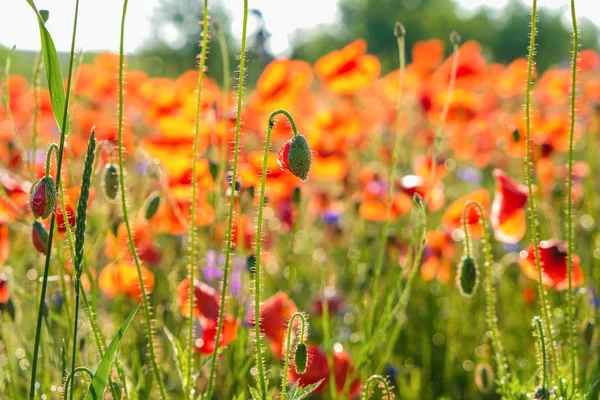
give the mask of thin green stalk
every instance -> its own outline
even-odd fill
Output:
[[[400,23],[396,23],[395,30],[399,52],[399,85],[397,103],[397,129],[392,158],[392,163],[389,170],[386,215],[381,232],[380,243],[381,247],[377,259],[372,295],[372,304],[370,312],[369,325],[369,334],[372,329],[375,316],[375,311],[378,302],[379,288],[379,282],[382,272],[387,240],[386,239],[388,232],[391,216],[392,203],[393,199],[395,174],[398,162],[402,134],[401,109],[403,96],[405,64],[405,29]]]
[[[576,14],[575,9],[575,0],[571,0],[571,14],[573,30],[573,48],[572,71],[570,103],[570,122],[568,164],[567,189],[567,209],[566,228],[568,253],[567,262],[568,281],[567,302],[567,322],[569,327],[570,369],[573,394],[577,392],[577,364],[576,360],[577,350],[577,344],[575,338],[575,314],[573,304],[573,294],[572,275],[574,251],[572,197],[573,159],[574,143],[575,116],[576,112],[575,107],[576,91],[578,45],[578,31]]]
[[[254,290],[254,322],[256,347],[255,351],[258,374],[258,385],[260,389],[260,394],[263,399],[267,399],[267,387],[268,383],[266,379],[262,348],[260,326],[260,292],[261,288],[260,283],[261,257],[263,213],[265,198],[267,167],[271,142],[271,135],[275,116],[282,113],[289,120],[295,136],[299,133],[292,117],[287,111],[280,109],[271,113],[268,120],[268,126],[263,161],[261,182],[260,197],[258,208],[258,212],[256,238],[256,258],[254,278],[255,283]],[[243,39],[245,36],[245,31],[246,19],[244,19]],[[247,0],[245,0],[245,16],[247,13]]]
[[[372,375],[365,384],[364,394],[363,392],[362,400],[368,400],[370,392],[370,387],[373,382],[378,382],[378,384],[382,389],[385,394],[385,399],[390,400],[394,398],[392,391],[388,382],[383,376],[379,375]]]
[[[75,368],[77,349],[77,342],[79,307],[80,292],[83,255],[83,249],[85,240],[86,218],[92,171],[96,142],[94,129],[93,128],[90,137],[86,156],[79,200],[77,206],[75,234],[75,257],[73,261],[76,275],[75,280],[75,307],[73,335],[72,360],[72,366],[71,370],[75,372]],[[73,388],[74,380],[71,383],[71,400],[73,396]],[[64,213],[66,222],[68,219]]]
[[[334,368],[334,360],[333,347],[331,344],[331,329],[329,323],[329,306],[327,297],[325,293],[327,286],[325,266],[321,266],[322,278],[322,286],[323,290],[322,295],[322,315],[321,322],[322,320],[323,340],[328,364],[329,376],[329,390],[331,399],[336,400],[337,398],[337,391],[336,378]]]
[[[33,399],[35,395],[35,385],[41,333],[41,329],[43,317],[43,311],[47,287],[49,269],[52,247],[52,242],[55,225],[56,216],[53,212],[50,222],[45,262],[38,313],[34,351],[32,362],[32,373],[29,394],[29,398]],[[70,97],[70,91],[72,80],[74,50],[77,28],[79,5],[79,0],[76,0],[70,54],[70,59],[68,73],[67,86],[61,131],[61,135],[57,157],[56,184],[60,186],[64,145],[66,136],[65,134],[68,118],[68,108]]]
[[[232,182],[230,194],[228,217],[227,244],[225,255],[225,261],[220,300],[219,314],[215,339],[215,346],[212,354],[209,381],[205,397],[210,399],[212,395],[216,370],[216,362],[223,324],[225,303],[228,282],[229,266],[231,261],[232,245],[233,217],[234,211],[236,190],[235,189],[238,165],[239,143],[241,124],[241,112],[243,100],[246,54],[246,42],[248,7],[248,0],[244,0],[244,10],[240,59],[240,70],[237,105],[235,136],[232,175]],[[257,346],[260,347],[260,338],[258,335],[257,340]],[[264,380],[264,370],[260,381]],[[260,248],[260,239],[256,245]],[[262,361],[258,364],[262,367]],[[257,272],[259,267],[257,261]],[[260,238],[259,234],[256,238]],[[224,51],[222,46],[221,50]],[[264,381],[261,386],[264,385]]]
[[[437,166],[437,154],[439,150],[439,147],[443,138],[443,130],[449,107],[453,94],[456,78],[458,66],[460,37],[456,32],[452,32],[450,36],[450,40],[453,46],[453,58],[451,68],[449,86],[448,84],[447,95],[443,107],[439,122],[436,129],[436,132],[432,149],[432,154],[430,176],[430,185],[429,190],[432,191],[435,184],[435,178]]]
[[[127,231],[129,247],[137,270],[140,287],[145,319],[145,325],[148,342],[151,365],[160,394],[161,400],[166,400],[167,397],[163,382],[161,377],[156,355],[154,334],[152,326],[152,313],[150,308],[148,296],[144,282],[140,262],[137,253],[128,214],[125,189],[123,158],[123,146],[122,142],[124,103],[124,89],[123,85],[124,65],[124,32],[128,0],[124,0],[120,32],[119,59],[119,72],[118,76],[119,88],[118,129],[118,142],[117,146],[118,150],[119,180],[123,218]]]
[[[227,43],[221,23],[215,23],[214,26],[221,53],[222,61],[223,83],[223,99],[222,110],[227,111],[229,98],[230,78],[229,53]],[[221,154],[219,174],[220,176],[220,182],[222,182],[226,174],[227,154],[227,131],[224,129],[221,145]],[[220,115],[224,115],[222,111]]]
[[[541,358],[540,363],[542,367],[540,372],[542,372],[542,387],[547,388],[548,377],[547,370],[546,346],[545,343],[544,330],[542,326],[542,323],[540,318],[536,316],[533,321],[536,328],[538,332],[537,333],[540,340],[540,344]]]
[[[287,382],[290,360],[291,347],[292,339],[292,335],[293,325],[296,318],[300,318],[301,322],[301,330],[299,339],[300,343],[304,343],[306,339],[307,333],[307,323],[305,314],[301,312],[295,312],[291,317],[288,323],[287,334],[286,350],[284,363],[284,367],[282,372],[282,376],[281,391],[280,399],[286,399],[287,386]]]
[[[536,33],[537,13],[537,0],[533,0],[531,23],[531,28],[527,72],[525,111],[526,111],[526,144],[525,167],[525,179],[528,190],[528,207],[531,233],[538,275],[538,288],[542,312],[542,317],[549,339],[550,353],[554,363],[555,372],[558,372],[559,366],[557,352],[553,343],[551,326],[548,305],[546,297],[546,292],[543,283],[542,267],[540,258],[537,213],[537,209],[533,193],[532,174],[531,151],[531,97],[532,75]]]
[[[190,260],[188,273],[190,282],[189,289],[189,308],[190,312],[186,346],[190,355],[186,368],[185,375],[185,396],[188,400],[192,394],[192,364],[193,345],[194,319],[193,314],[195,294],[194,277],[196,257],[196,226],[197,202],[197,165],[201,102],[205,70],[205,66],[208,43],[208,0],[204,0],[203,15],[203,27],[201,51],[201,55],[198,69],[199,74],[197,86],[196,113],[196,119],[194,129],[194,136],[192,160],[192,197],[190,227]]]
[[[496,308],[497,301],[495,291],[493,284],[493,273],[492,269],[493,265],[492,251],[490,241],[491,236],[489,226],[485,220],[482,206],[476,202],[470,202],[465,205],[463,212],[463,228],[465,232],[465,247],[467,252],[467,256],[470,256],[471,249],[470,244],[470,235],[468,231],[467,216],[467,212],[470,207],[475,207],[479,214],[479,218],[483,231],[483,250],[485,259],[486,275],[486,309],[489,328],[491,332],[491,339],[495,354],[497,364],[499,381],[504,382],[506,377],[504,351],[502,343],[499,335],[499,330],[497,325]]]

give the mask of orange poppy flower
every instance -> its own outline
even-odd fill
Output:
[[[193,316],[205,320],[217,320],[219,312],[219,298],[215,289],[203,282],[199,281],[195,281],[194,286],[194,309]],[[189,318],[189,299],[190,283],[189,279],[184,279],[178,286],[178,302],[182,315]]]
[[[316,73],[325,84],[327,88],[337,94],[346,95],[352,94],[361,89],[364,88],[378,77],[380,72],[380,62],[375,56],[366,54],[367,46],[366,42],[362,39],[358,39],[345,47],[341,50],[334,51],[322,57],[316,62],[314,67]]]
[[[141,289],[137,269],[133,263],[129,262],[120,262],[118,263],[110,263],[103,268],[98,279],[98,285],[107,297],[112,298],[119,294],[125,294],[139,300],[141,297]],[[155,278],[153,273],[145,267],[141,265],[142,277],[147,294],[152,292],[155,284]]]
[[[291,317],[297,310],[295,303],[289,298],[285,292],[279,291],[262,303],[260,309],[260,323],[261,331],[271,343],[273,352],[276,358],[281,358],[283,349],[286,339],[288,322]],[[249,323],[253,326],[255,320],[254,313],[248,316]]]
[[[1,268],[8,257],[10,253],[10,239],[9,234],[8,225],[0,222],[0,266]]]
[[[442,283],[446,283],[450,280],[452,267],[451,262],[454,255],[454,244],[451,237],[446,232],[436,231],[431,231],[427,233],[425,249],[422,258],[422,264],[420,269],[421,275],[424,280],[428,281],[435,278]]]
[[[444,55],[444,42],[438,39],[433,39],[425,41],[417,41],[412,48],[412,60],[411,67],[426,71],[431,71],[438,66],[443,59]]]
[[[568,288],[567,267],[567,246],[565,242],[560,242],[553,240],[546,240],[539,243],[540,260],[542,267],[542,279],[544,284],[552,287],[558,290],[564,290]],[[521,251],[519,259],[519,264],[524,273],[528,278],[538,280],[538,273],[533,245],[531,245],[525,250]],[[573,286],[577,287],[584,284],[584,277],[580,267],[579,257],[573,254],[573,271],[572,278]]]
[[[162,257],[160,248],[154,245],[153,240],[153,235],[150,229],[148,222],[139,218],[132,227],[134,244],[140,260],[149,265],[155,265],[159,263]],[[125,224],[121,223],[117,229],[117,236],[110,234],[106,236],[106,243],[105,254],[110,258],[126,257],[132,261],[129,245],[128,233]]]
[[[486,189],[479,189],[469,194],[461,197],[453,202],[444,213],[442,217],[442,224],[446,226],[449,230],[461,229],[463,225],[463,215],[465,206],[470,202],[478,202],[486,213],[490,208],[490,196]],[[468,225],[469,225],[471,236],[476,237],[480,237],[483,231],[480,222],[480,218],[478,210],[474,207],[470,207],[466,216]]]
[[[196,326],[194,333],[195,337],[194,344],[194,350],[196,353],[207,354],[212,354],[215,346],[215,340],[217,329],[218,320],[206,320],[196,319],[194,322]],[[230,343],[236,338],[239,324],[232,316],[224,316],[223,323],[219,343],[219,347],[227,346]]]
[[[491,220],[496,239],[504,243],[514,244],[523,238],[526,230],[526,219],[525,208],[528,198],[528,191],[526,186],[518,184],[500,169],[496,169],[492,172],[496,180],[496,189],[492,205]]]
[[[311,66],[306,62],[298,60],[279,59],[273,61],[265,67],[250,98],[251,106],[260,112],[265,112],[280,108],[288,108],[292,107],[300,95],[310,87],[313,78]]]

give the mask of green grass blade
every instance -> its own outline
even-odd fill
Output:
[[[114,357],[122,338],[133,320],[139,308],[139,304],[133,311],[117,332],[115,336],[111,342],[96,371],[88,392],[84,400],[94,400],[102,398],[112,367]]]
[[[66,138],[69,134],[70,128],[68,113],[65,113],[65,105],[66,101],[65,94],[64,82],[61,71],[57,52],[51,35],[44,25],[48,15],[43,16],[44,9],[41,13],[37,8],[33,0],[26,0],[37,15],[39,26],[43,57],[46,68],[46,73],[53,111],[57,124],[60,130],[64,126],[65,132],[61,132]],[[66,123],[64,123],[63,118],[66,118]]]

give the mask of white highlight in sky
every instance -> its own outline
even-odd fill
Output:
[[[336,21],[338,14],[336,0],[249,0],[250,7],[262,11],[267,28],[271,35],[269,44],[274,54],[284,54],[289,48],[289,41],[296,30],[310,28],[320,24],[330,24]],[[80,12],[76,48],[86,51],[111,50],[118,51],[122,0],[114,0],[88,1],[84,0],[80,2]],[[9,47],[15,45],[22,50],[40,50],[39,33],[35,16],[27,3],[22,0],[2,0],[0,4],[0,44]],[[125,51],[134,53],[152,34],[151,18],[154,9],[158,4],[158,0],[130,0],[127,15],[125,38]],[[57,49],[61,51],[69,51],[75,0],[36,0],[37,8],[50,10],[50,18],[47,26],[54,38]],[[224,0],[223,3],[230,14],[233,32],[236,37],[241,37],[241,30],[243,2],[239,0]],[[600,26],[600,15],[597,11],[597,0],[577,0],[577,15],[591,19]],[[539,3],[548,8],[562,8],[564,12],[568,12],[569,0],[544,0]],[[483,4],[490,3],[483,0],[458,0],[459,4],[468,10],[472,10]],[[503,8],[510,0],[496,0],[493,4],[493,8]],[[251,17],[248,31],[254,21]]]

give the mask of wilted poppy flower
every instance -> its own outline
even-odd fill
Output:
[[[345,95],[354,93],[357,90],[362,89],[378,77],[380,70],[380,62],[375,56],[366,54],[367,46],[365,40],[359,39],[346,46],[342,50],[334,51],[322,57],[316,62],[314,67],[316,73],[330,90],[336,93]]]
[[[464,209],[469,202],[475,202],[480,204],[485,212],[490,208],[490,196],[486,189],[479,189],[454,201],[445,212],[442,217],[442,223],[451,230],[462,228]],[[480,222],[480,215],[476,207],[470,207],[466,216],[470,231],[472,237],[480,237],[482,233],[482,230]]]
[[[194,309],[193,316],[209,320],[217,320],[219,312],[219,298],[215,289],[208,285],[200,281],[195,281],[194,286]],[[184,279],[179,285],[177,290],[178,294],[178,302],[182,315],[189,318],[189,305],[190,279]]]
[[[291,300],[285,292],[279,291],[262,303],[260,309],[260,323],[261,331],[271,343],[273,352],[277,358],[281,358],[284,344],[286,339],[288,322],[291,317],[297,310],[295,303]],[[255,318],[253,312],[247,319],[253,325]]]
[[[553,287],[558,290],[563,290],[568,288],[567,266],[567,247],[566,243],[553,240],[546,240],[539,243],[540,260],[542,267],[542,279],[544,284]],[[538,274],[534,248],[531,244],[526,250],[521,251],[519,259],[519,264],[525,275],[531,279],[538,280]],[[573,269],[572,279],[573,287],[577,287],[584,284],[584,277],[580,267],[579,257],[576,254],[572,255]]]
[[[205,354],[210,354],[214,351],[215,343],[215,338],[217,330],[217,320],[205,319],[200,319],[196,318],[194,321],[195,326],[194,333],[195,338],[194,343],[194,352]],[[223,320],[223,324],[219,341],[219,347],[227,346],[230,343],[236,338],[239,324],[232,316],[226,316]]]
[[[526,221],[525,208],[528,198],[528,192],[526,186],[518,184],[500,169],[495,169],[493,173],[496,180],[496,189],[494,199],[492,204],[491,221],[494,231],[496,239],[504,243],[517,243],[524,236],[526,229]]]
[[[98,285],[105,295],[111,298],[122,293],[138,299],[141,297],[141,289],[137,269],[134,263],[124,262],[118,263],[110,263],[103,268],[98,279]],[[153,292],[155,283],[155,278],[153,273],[143,266],[141,266],[142,278],[147,293]]]

